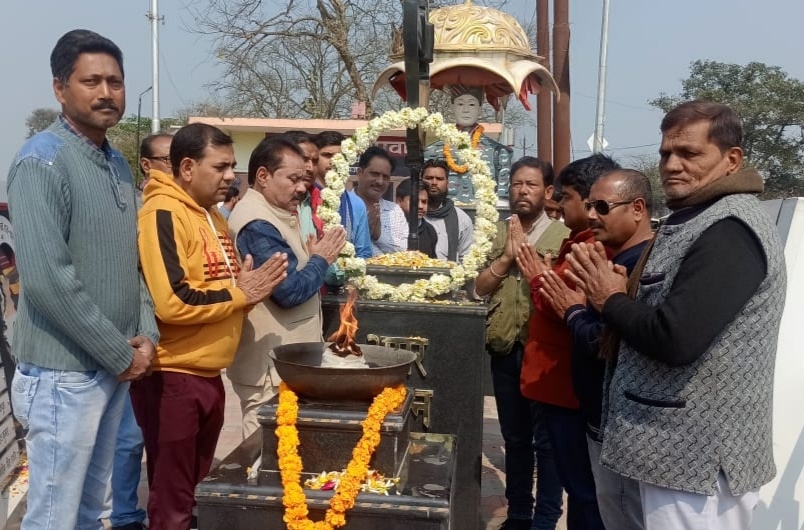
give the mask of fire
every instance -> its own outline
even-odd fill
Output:
[[[355,337],[358,327],[358,323],[354,313],[354,306],[357,299],[357,290],[350,286],[347,290],[348,295],[346,303],[340,306],[340,324],[338,329],[327,339],[332,342],[330,349],[337,355],[341,357],[346,357],[347,355],[362,356],[362,352],[356,342]]]

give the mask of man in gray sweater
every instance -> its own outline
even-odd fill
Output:
[[[125,96],[122,53],[113,42],[89,30],[72,30],[60,38],[50,56],[54,92],[63,112],[55,123],[26,142],[13,162],[8,178],[8,198],[14,226],[17,262],[23,286],[14,333],[14,347],[18,362],[11,393],[14,414],[25,428],[30,474],[27,510],[21,529],[100,529],[105,492],[110,477],[117,430],[129,384],[147,373],[159,336],[153,313],[153,304],[138,271],[136,209],[131,170],[122,155],[110,147],[105,132],[124,116]]]

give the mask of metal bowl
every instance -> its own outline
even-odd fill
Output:
[[[289,344],[276,347],[269,353],[282,380],[298,395],[313,399],[328,401],[370,401],[386,387],[404,384],[408,375],[410,363],[414,361],[416,356],[414,352],[372,345],[360,345],[364,357],[370,366],[365,368],[345,368],[321,367],[322,354],[329,343],[314,342]]]

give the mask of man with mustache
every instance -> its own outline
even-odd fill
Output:
[[[132,385],[131,400],[137,421],[142,430],[146,448],[149,483],[148,512],[150,530],[190,530],[195,486],[209,473],[223,420],[225,394],[220,372],[233,361],[247,310],[268,296],[286,275],[287,257],[277,252],[254,269],[250,255],[238,264],[226,222],[216,206],[224,197],[234,178],[235,159],[232,138],[211,125],[197,123],[183,127],[175,134],[170,149],[172,175],[154,170],[144,194],[144,204],[139,214],[139,246],[142,272],[152,296],[161,337],[158,345],[153,373]]]
[[[284,133],[286,137],[298,145],[303,153],[306,173],[305,184],[307,193],[297,209],[299,220],[301,224],[301,231],[304,238],[311,234],[319,238],[323,235],[323,221],[317,216],[317,210],[322,202],[321,191],[315,184],[316,180],[316,173],[319,162],[319,150],[315,142],[315,136],[303,131],[291,130]]]
[[[600,458],[603,437],[600,428],[605,367],[606,363],[604,357],[609,355],[600,314],[586,303],[586,297],[580,289],[572,289],[553,271],[547,271],[542,276],[539,293],[550,305],[558,317],[564,320],[572,335],[572,381],[586,424],[586,440],[601,518],[606,528],[626,530],[640,530],[644,527],[638,482],[601,467]],[[652,236],[650,218],[652,195],[650,182],[644,174],[632,169],[617,169],[604,174],[592,186],[585,206],[590,230],[597,241],[603,244],[614,265],[622,266],[629,275]]]
[[[742,125],[735,111],[723,104],[698,100],[685,102],[670,110],[662,120],[659,170],[670,215],[659,228],[647,255],[639,262],[629,283],[621,269],[612,266],[597,246],[577,245],[570,256],[572,279],[579,283],[605,322],[620,338],[610,376],[603,414],[604,437],[601,458],[602,466],[639,481],[646,530],[685,529],[748,530],[759,498],[759,488],[774,477],[772,426],[775,355],[786,292],[785,254],[774,224],[754,195],[763,191],[763,178],[754,168],[743,168]]]
[[[341,197],[339,211],[342,225],[346,231],[348,241],[355,246],[355,255],[360,258],[370,258],[373,254],[372,242],[370,235],[366,207],[364,203],[354,191],[344,191]],[[338,131],[321,131],[315,138],[315,143],[318,148],[318,165],[316,169],[316,179],[314,186],[320,191],[325,187],[325,175],[331,169],[333,157],[341,152],[341,144],[346,137]],[[317,205],[312,207],[317,210]]]
[[[553,530],[561,514],[562,490],[553,459],[553,452],[542,421],[540,407],[522,396],[520,389],[520,374],[529,318],[533,308],[529,293],[529,285],[520,272],[515,261],[518,248],[522,245],[533,246],[542,255],[556,252],[569,231],[562,223],[548,218],[544,209],[545,202],[553,194],[553,169],[550,163],[531,157],[524,157],[512,165],[509,200],[512,214],[510,220],[497,222],[497,233],[489,257],[491,261],[480,273],[476,281],[476,294],[489,297],[486,338],[486,349],[491,357],[491,372],[500,426],[505,444],[506,487],[505,494],[508,504],[507,519],[500,529],[505,530]],[[537,470],[537,496],[534,508],[533,487],[534,463]],[[440,166],[431,168],[441,172]]]
[[[426,219],[436,230],[438,238],[436,252],[439,259],[460,262],[471,246],[473,238],[473,224],[471,219],[461,208],[456,208],[452,200],[447,197],[449,168],[444,160],[430,159],[425,162],[422,171],[422,180],[428,193],[428,207]]]
[[[601,153],[571,162],[559,174],[557,180],[561,195],[559,203],[563,212],[564,225],[571,231],[554,260],[543,260],[528,245],[521,245],[516,258],[517,264],[528,284],[534,308],[528,323],[528,332],[521,372],[520,389],[524,396],[539,403],[545,425],[554,450],[557,468],[568,497],[567,521],[569,530],[602,530],[604,526],[600,516],[586,438],[586,422],[572,384],[571,363],[572,339],[569,329],[539,292],[544,272],[551,269],[563,279],[568,265],[566,257],[574,243],[594,241],[585,207],[592,185],[604,174],[620,166],[609,157]]]
[[[302,235],[297,208],[307,194],[308,173],[303,151],[295,141],[283,136],[263,139],[251,154],[248,170],[248,181],[250,186],[229,219],[229,230],[240,256],[251,255],[257,265],[277,252],[287,255],[288,263],[287,278],[275,288],[271,296],[255,306],[247,316],[236,359],[226,372],[240,401],[243,418],[243,433],[244,439],[259,429],[257,410],[277,392],[280,380],[268,355],[273,348],[282,344],[322,341],[321,303],[319,294],[328,268],[333,264],[346,241],[346,233],[341,225],[325,231],[319,239],[315,234]]]
[[[383,198],[390,184],[391,173],[394,168],[394,163],[387,151],[377,146],[370,146],[360,157],[358,163],[357,184],[356,193],[364,201],[367,211],[369,228],[374,255],[397,252],[406,250],[407,246],[408,225],[405,216],[400,207],[393,202]]]
[[[14,220],[16,261],[23,283],[14,332],[14,348],[18,363],[13,382],[9,384],[14,413],[27,432],[26,441],[30,478],[23,529],[102,529],[100,518],[111,473],[117,433],[130,382],[144,376],[150,368],[159,334],[154,318],[152,302],[138,272],[136,209],[132,173],[124,157],[110,146],[105,132],[118,123],[126,107],[122,52],[112,41],[88,30],[73,30],[60,37],[50,56],[53,92],[62,109],[58,121],[26,142],[14,160],[8,175],[9,207]]]

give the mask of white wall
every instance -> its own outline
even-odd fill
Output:
[[[782,320],[777,353],[774,394],[774,454],[778,473],[773,481],[761,489],[761,501],[755,512],[753,530],[804,530],[804,516],[801,505],[804,500],[804,199],[799,198],[786,242],[785,251],[788,278],[786,305]]]

